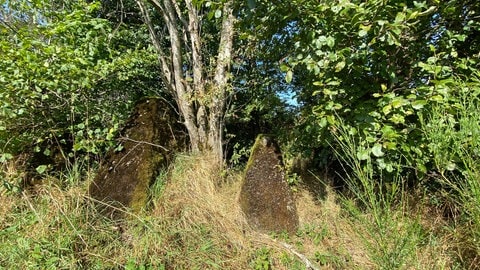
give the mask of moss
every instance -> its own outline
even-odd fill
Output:
[[[139,212],[146,204],[148,199],[148,190],[161,168],[167,166],[176,150],[185,146],[184,137],[174,113],[170,106],[161,100],[149,98],[141,101],[137,104],[130,118],[122,131],[119,139],[123,147],[122,151],[109,153],[89,189],[90,196],[97,200],[113,205],[102,209],[107,214],[113,216],[121,216],[120,211],[115,211],[115,207],[127,207]]]
[[[298,217],[295,204],[292,193],[286,181],[285,176],[280,148],[273,138],[267,135],[261,134],[257,138],[252,150],[245,172],[244,181],[240,195],[240,205],[250,224],[254,227],[262,231],[272,231],[279,232],[283,231],[292,232],[296,231],[298,224]]]

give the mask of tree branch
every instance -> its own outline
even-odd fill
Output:
[[[172,82],[172,72],[170,68],[170,62],[166,56],[164,50],[156,33],[149,14],[144,4],[143,0],[137,0],[136,2],[140,9],[143,18],[148,28],[149,34],[153,44],[157,52],[158,58],[162,68],[162,72],[161,76],[165,83],[165,85],[169,86],[171,93],[175,94],[174,88]],[[157,1],[153,0],[154,4],[160,12],[164,12],[161,6],[157,6]]]
[[[172,69],[176,93],[177,93],[177,102],[185,120],[185,124],[189,132],[192,147],[194,151],[198,151],[200,148],[198,142],[198,132],[194,108],[192,102],[193,88],[186,82],[183,68],[182,49],[182,43],[179,34],[176,13],[174,9],[174,0],[163,0],[165,11],[165,18],[170,37],[170,45],[172,64]]]

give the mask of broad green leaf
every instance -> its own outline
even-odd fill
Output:
[[[448,171],[452,171],[456,169],[456,164],[453,162],[451,161],[447,163],[446,168]]]
[[[425,165],[421,162],[417,162],[416,166],[418,170],[419,168],[420,172],[425,173],[427,173],[427,169]]]
[[[396,150],[397,148],[397,143],[393,142],[386,142],[385,144],[385,148],[388,150]]]
[[[404,116],[403,116],[399,114],[393,114],[391,118],[390,119],[393,123],[397,124],[401,124],[405,123],[405,119]]]
[[[322,128],[326,127],[327,125],[327,121],[326,117],[322,117],[319,122],[319,126]]]
[[[36,170],[39,174],[43,174],[46,170],[47,169],[47,165],[41,165],[37,167]]]
[[[394,169],[392,163],[391,164],[390,162],[386,164],[386,168],[387,172],[389,172],[390,173],[394,171]]]
[[[404,12],[401,12],[397,13],[395,20],[395,23],[401,23],[405,20],[406,16]]]
[[[333,37],[329,36],[328,38],[327,36],[326,43],[328,47],[333,48],[335,45],[335,39]]]
[[[382,150],[382,145],[377,143],[378,144],[375,144],[372,148],[372,154],[377,157],[381,157],[385,155],[384,154]]]
[[[391,111],[392,110],[392,106],[390,105],[391,104],[387,105],[382,108],[382,113],[383,111],[384,115],[388,115]]]
[[[387,85],[385,84],[381,84],[381,88],[382,92],[385,92],[387,89]]]
[[[362,149],[357,152],[357,158],[362,161],[365,160],[367,160],[370,156],[370,149]]]
[[[430,98],[430,99],[437,102],[442,102],[444,99],[442,95],[435,95]]]
[[[386,164],[384,159],[383,158],[379,158],[376,160],[378,165],[380,169],[384,169],[386,168]]]
[[[290,69],[289,68],[287,65],[283,64],[280,65],[280,69],[282,72],[286,72]]]
[[[372,143],[376,141],[377,141],[376,137],[371,135],[369,132],[368,134],[366,134],[365,140],[370,143]]]
[[[423,108],[427,103],[427,101],[425,100],[416,100],[411,103],[411,104],[414,109],[418,110]]]
[[[396,109],[401,107],[408,103],[409,102],[401,97],[398,97],[394,99],[391,103],[392,107]]]

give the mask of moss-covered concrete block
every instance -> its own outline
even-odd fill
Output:
[[[119,140],[123,147],[122,151],[109,153],[100,168],[89,188],[89,195],[94,199],[100,202],[98,204],[103,213],[112,217],[122,217],[122,211],[117,210],[126,207],[138,212],[146,205],[148,198],[148,190],[161,168],[167,166],[173,156],[174,152],[185,145],[185,137],[182,132],[182,126],[178,124],[176,116],[170,105],[159,99],[150,98],[141,100],[137,105],[122,131]]]
[[[297,230],[299,222],[295,203],[292,192],[287,183],[283,166],[282,158],[279,146],[272,138],[266,135],[259,135],[253,147],[249,160],[247,164],[243,183],[240,194],[240,205],[250,225],[261,231],[268,232],[280,232],[285,231],[292,233]]]

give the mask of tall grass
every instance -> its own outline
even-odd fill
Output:
[[[456,240],[458,247],[458,256],[464,267],[471,269],[480,269],[480,166],[480,106],[479,89],[472,88],[467,85],[461,84],[457,86],[461,96],[455,104],[444,104],[433,106],[431,112],[422,119],[422,126],[430,151],[433,153],[435,168],[439,175],[435,180],[446,190],[440,200],[453,202],[453,208],[456,213],[453,230],[461,232]]]
[[[343,204],[337,204],[338,195],[329,188],[324,200],[314,200],[314,195],[300,188],[295,194],[301,227],[295,235],[266,235],[252,230],[246,222],[237,202],[243,173],[225,170],[217,166],[208,155],[178,155],[174,165],[160,174],[150,191],[151,204],[139,213],[126,212],[127,218],[120,221],[112,221],[98,213],[89,197],[85,196],[89,184],[94,173],[78,166],[74,171],[47,178],[31,192],[1,194],[0,198],[0,266],[6,269],[285,269],[294,270],[306,269],[307,261],[313,269],[365,269],[380,268],[391,269],[411,266],[418,269],[439,269],[446,256],[435,251],[432,241],[426,241],[418,231],[418,222],[397,203],[402,193],[400,188],[384,190],[389,196],[383,197],[376,193],[379,187],[364,181],[364,185],[358,185],[357,201],[343,200]],[[424,240],[427,252],[418,249],[420,239]],[[368,170],[359,175],[368,181]],[[428,258],[425,262],[415,261],[417,257]],[[58,185],[59,180],[64,180],[66,184]]]
[[[45,180],[41,185],[36,186],[33,193],[5,194],[1,197],[0,230],[0,265],[8,269],[181,269],[241,269],[248,260],[237,253],[242,247],[243,234],[241,221],[223,216],[237,214],[231,207],[236,195],[217,192],[220,188],[219,170],[208,157],[180,156],[171,171],[160,174],[155,185],[151,189],[152,206],[141,213],[126,212],[127,218],[122,221],[112,221],[99,214],[88,197],[85,196],[89,181],[80,181],[79,168],[60,174],[60,179]],[[65,186],[56,185],[59,180],[65,181]]]
[[[372,262],[380,269],[406,269],[414,266],[417,262],[416,254],[424,242],[424,233],[417,217],[409,212],[405,191],[403,189],[403,180],[400,175],[393,177],[393,181],[385,182],[382,177],[375,177],[373,165],[370,156],[365,160],[360,160],[357,154],[360,150],[358,138],[341,125],[335,128],[334,136],[339,146],[337,156],[342,162],[346,175],[344,179],[349,195],[343,197],[342,201],[356,232],[360,237],[365,248]]]

